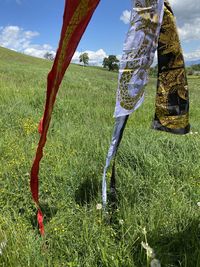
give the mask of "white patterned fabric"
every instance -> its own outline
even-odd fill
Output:
[[[129,115],[141,105],[144,99],[144,88],[148,81],[148,72],[151,65],[153,63],[154,55],[158,45],[158,39],[163,17],[164,4],[164,0],[136,0],[132,2],[132,7],[130,25],[124,44],[122,57],[120,63],[120,67],[118,81],[118,86],[116,104],[114,115],[114,117]]]

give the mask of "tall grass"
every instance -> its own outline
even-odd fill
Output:
[[[45,218],[46,237],[41,238],[38,233],[35,215],[36,210],[32,201],[29,186],[29,173],[39,137],[37,131],[37,126],[43,111],[46,87],[46,76],[51,67],[51,62],[26,56],[1,48],[0,53],[0,163],[0,266],[11,267],[26,266],[37,267],[47,266],[86,267],[141,267],[149,265],[146,255],[147,251],[141,246],[141,242],[147,242],[154,251],[162,266],[200,267],[200,209],[198,205],[200,198],[200,136],[199,79],[189,79],[191,104],[190,119],[193,133],[185,136],[176,136],[151,130],[150,126],[154,113],[154,108],[156,81],[152,78],[146,90],[146,100],[142,107],[131,116],[127,126],[117,159],[117,187],[119,199],[119,206],[111,223],[96,205],[101,202],[101,176],[113,128],[113,113],[117,83],[117,74],[93,67],[83,67],[71,64],[66,74],[57,98],[40,172],[40,199]]]

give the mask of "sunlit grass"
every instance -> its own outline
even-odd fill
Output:
[[[190,119],[193,133],[185,136],[176,136],[151,130],[150,127],[154,112],[156,80],[152,78],[146,90],[146,100],[142,107],[131,116],[127,126],[117,159],[117,185],[119,200],[119,207],[111,224],[104,218],[101,207],[96,204],[101,203],[101,176],[113,128],[113,115],[117,82],[117,74],[96,68],[71,65],[62,84],[56,102],[40,172],[40,195],[41,205],[45,215],[45,228],[46,234],[43,240],[38,233],[35,215],[36,210],[32,201],[29,186],[29,173],[39,137],[37,130],[37,126],[43,112],[46,87],[46,76],[51,67],[50,62],[33,58],[0,48],[0,158],[0,206],[1,210],[0,221],[0,266],[26,266],[107,267],[141,267],[148,265],[145,249],[141,246],[141,242],[147,242],[162,266],[200,267],[200,230],[199,226],[200,212],[199,204],[200,198],[200,120],[199,93],[200,79],[189,79],[191,104],[190,111]]]

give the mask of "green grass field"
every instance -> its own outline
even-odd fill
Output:
[[[45,237],[41,238],[38,232],[35,215],[36,209],[31,197],[29,185],[29,174],[39,138],[37,130],[38,123],[43,113],[46,89],[46,78],[51,66],[51,62],[26,56],[0,47],[0,189],[0,266],[9,267],[50,267],[148,267],[151,261],[146,250],[141,246],[141,242],[147,242],[154,252],[162,267],[200,267],[200,208],[198,204],[200,197],[200,79],[189,77],[190,95],[190,118],[192,135],[178,136],[149,129],[154,115],[156,80],[152,78],[146,90],[146,102],[129,119],[117,159],[116,170],[119,199],[119,208],[116,212],[114,221],[109,224],[102,211],[96,208],[97,203],[101,203],[101,178],[114,123],[113,115],[117,82],[117,74],[100,68],[70,65],[59,92],[54,110],[40,171],[40,197],[42,209],[45,215]]]

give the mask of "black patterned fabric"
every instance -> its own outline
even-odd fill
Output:
[[[183,55],[178,35],[174,17],[173,13],[169,4],[166,0],[165,3],[163,21],[161,28],[158,45],[158,79],[156,101],[156,105],[155,116],[153,124],[153,128],[159,130],[165,131],[177,134],[184,134],[188,133],[190,129],[189,120],[189,99],[188,86]]]

